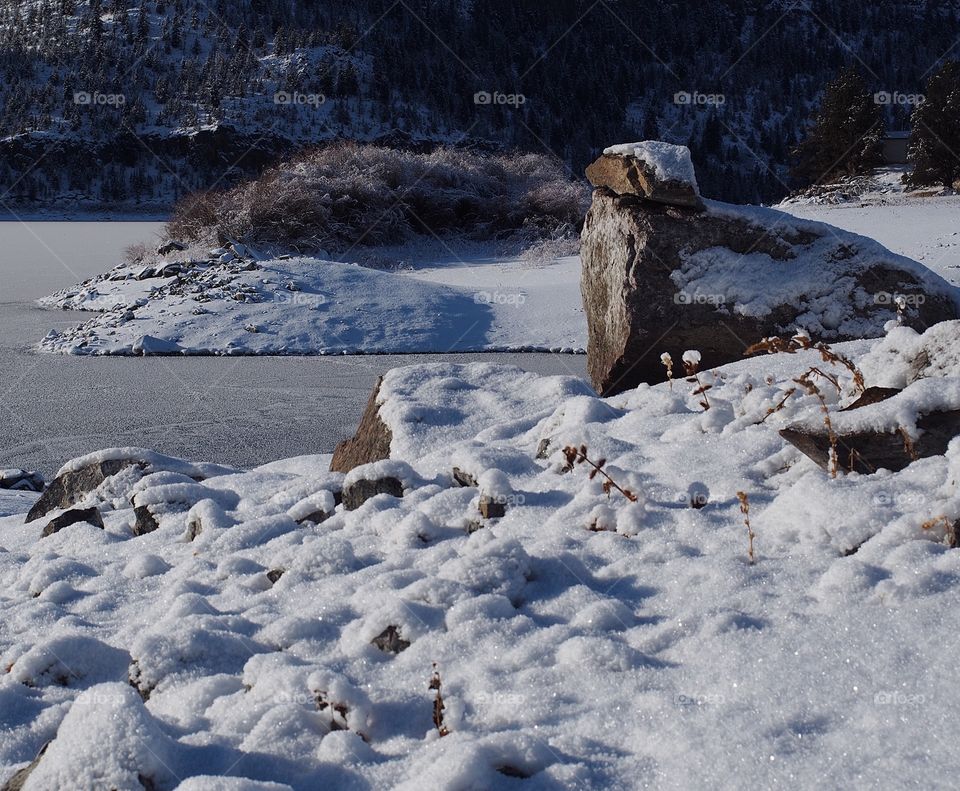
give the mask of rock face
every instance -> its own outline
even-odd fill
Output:
[[[883,335],[885,322],[897,318],[897,297],[903,297],[902,318],[905,324],[924,327],[960,316],[958,291],[919,264],[890,252],[876,242],[820,223],[802,221],[776,210],[710,204],[701,209],[691,204],[690,191],[679,197],[656,184],[646,185],[639,175],[651,171],[647,165],[623,154],[606,154],[588,170],[597,188],[582,232],[582,294],[588,322],[588,370],[596,391],[608,395],[666,379],[659,355],[668,351],[676,362],[687,348],[701,351],[704,369],[740,359],[746,347],[765,337],[804,328],[816,340],[831,342]]]
[[[26,521],[31,522],[44,516],[52,510],[68,507],[75,504],[87,494],[103,483],[105,479],[138,462],[131,459],[113,459],[91,464],[75,471],[65,473],[52,481],[28,513]]]
[[[389,458],[392,435],[390,430],[380,417],[378,401],[382,380],[381,376],[373,390],[355,436],[341,443],[336,447],[330,467],[330,471],[347,473],[358,466]]]

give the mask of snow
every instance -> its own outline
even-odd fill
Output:
[[[643,161],[651,167],[660,180],[688,184],[698,191],[695,172],[689,148],[660,141],[641,141],[643,142],[621,144],[606,148],[603,153],[610,156],[621,156],[634,157]]]
[[[381,788],[815,787],[828,774],[839,785],[877,787],[904,776],[919,786],[944,787],[960,768],[949,741],[960,700],[946,646],[956,630],[960,553],[944,544],[952,521],[960,517],[960,442],[899,472],[832,477],[779,438],[780,427],[822,417],[819,399],[798,391],[770,414],[800,373],[824,361],[814,352],[754,358],[709,373],[711,409],[705,414],[691,384],[680,380],[600,399],[571,377],[537,377],[506,365],[437,363],[391,370],[381,387],[381,412],[393,434],[392,459],[341,476],[325,472],[325,458],[304,457],[188,483],[186,462],[107,481],[92,496],[104,513],[105,531],[73,526],[41,541],[42,521],[24,525],[22,515],[0,519],[0,686],[0,782],[28,763],[52,739],[27,788],[131,788],[142,775],[160,789]],[[868,371],[909,379],[914,348],[936,350],[928,373],[891,401],[845,414],[836,411],[856,397],[850,372],[837,366],[842,391],[822,387],[834,418],[877,424],[960,397],[947,327],[919,335],[900,326],[886,338],[838,346]],[[388,473],[405,481],[404,497],[376,497],[354,512],[338,507],[324,523],[298,525],[292,515],[315,505],[329,507],[342,484]],[[616,482],[640,495],[634,504],[581,464],[567,470],[562,450],[580,443]],[[158,531],[134,538],[132,500],[169,500]],[[481,489],[507,501],[503,518],[484,521],[476,506]],[[395,655],[370,644],[390,626],[410,645]],[[441,674],[446,737],[434,725],[433,669]],[[748,493],[756,556],[751,565],[738,492]],[[476,477],[479,487],[454,484],[454,465]],[[187,527],[196,518],[204,529],[190,542]]]
[[[574,256],[535,266],[515,259],[448,260],[400,272],[381,271],[355,264],[309,258],[248,261],[216,250],[208,253],[212,259],[188,258],[178,250],[156,265],[119,268],[39,300],[43,307],[95,312],[83,325],[50,332],[37,346],[40,351],[82,355],[310,355],[477,351],[547,351],[582,352],[586,345],[586,322],[579,298],[580,259]],[[180,266],[157,273],[166,264]]]

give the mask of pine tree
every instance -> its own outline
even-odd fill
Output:
[[[793,172],[794,177],[807,184],[824,182],[840,176],[864,173],[882,164],[883,109],[868,91],[866,83],[855,68],[847,67],[826,88],[819,108],[813,117],[807,136],[793,152],[796,162]]]
[[[960,176],[960,62],[948,61],[928,81],[925,93],[925,101],[918,105],[911,116],[912,131],[907,155],[915,167],[907,180],[910,186],[942,185],[948,187],[953,185]]]

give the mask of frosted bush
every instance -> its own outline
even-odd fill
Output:
[[[417,153],[369,145],[339,143],[305,153],[266,171],[258,179],[217,194],[204,193],[187,197],[176,208],[167,230],[171,238],[214,241],[224,237],[257,244],[275,244],[301,251],[338,250],[400,243],[419,236],[458,234],[478,238],[517,236],[530,243],[574,238],[590,197],[586,185],[569,180],[560,161],[540,154],[487,154],[444,146],[430,153]]]

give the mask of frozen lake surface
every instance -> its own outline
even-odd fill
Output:
[[[39,469],[49,476],[69,458],[106,446],[143,445],[174,455],[246,467],[301,454],[330,452],[339,441],[352,434],[378,375],[391,367],[425,361],[503,361],[538,373],[584,375],[586,360],[581,356],[537,354],[485,354],[271,358],[83,358],[32,353],[29,348],[51,329],[83,322],[85,314],[41,310],[32,304],[35,299],[109,269],[121,259],[124,248],[139,241],[152,242],[163,223],[96,221],[92,222],[0,222],[0,465]]]

